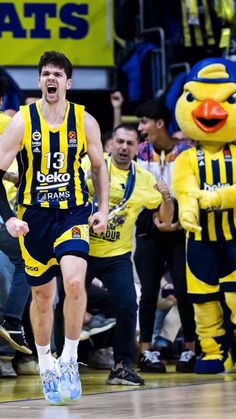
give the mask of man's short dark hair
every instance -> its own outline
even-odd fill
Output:
[[[71,79],[72,75],[72,65],[70,61],[63,53],[55,51],[46,51],[40,58],[39,64],[38,65],[39,75],[41,75],[42,67],[46,66],[51,64],[59,68],[64,69],[68,79]]]
[[[137,133],[137,140],[138,138],[138,132],[137,128],[133,124],[127,123],[122,123],[120,124],[113,129],[112,133],[112,137],[114,137],[115,136],[118,129],[124,129],[129,131],[133,131]]]
[[[165,123],[165,127],[167,128],[171,120],[171,116],[169,108],[167,106],[164,101],[164,98],[160,97],[161,98],[157,98],[151,99],[139,105],[135,112],[136,116],[142,118],[144,117],[156,120],[162,119]]]

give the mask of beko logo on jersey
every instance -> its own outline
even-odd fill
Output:
[[[68,173],[61,173],[55,172],[52,174],[45,175],[42,173],[38,171],[37,174],[37,180],[42,183],[46,182],[48,183],[55,182],[68,182],[70,179],[70,174]]]
[[[70,178],[71,177],[69,173],[59,173],[55,171],[54,173],[45,175],[39,171],[37,171],[37,181],[41,183],[47,183],[47,185],[40,186],[36,188],[41,190],[43,189],[47,189],[51,188],[60,187],[68,185]],[[49,185],[49,184],[53,184],[54,185]]]
[[[231,185],[227,183],[225,183],[223,184],[219,182],[216,184],[210,185],[205,182],[204,183],[204,190],[207,191],[214,191],[220,188],[228,187]]]

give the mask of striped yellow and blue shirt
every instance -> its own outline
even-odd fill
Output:
[[[54,129],[49,126],[41,114],[38,101],[30,105],[21,106],[20,110],[24,119],[25,129],[21,149],[17,157],[19,169],[19,177],[18,202],[24,205],[31,205],[43,207],[63,209],[74,207],[86,203],[88,199],[88,192],[84,177],[84,172],[81,167],[81,160],[87,149],[84,128],[84,106],[68,102],[65,118],[60,127]]]
[[[187,150],[180,154],[175,161],[172,186],[175,194],[180,204],[180,212],[181,210],[181,197],[185,196],[194,189],[199,188],[208,191],[221,190],[225,194],[230,186],[236,184],[236,145],[227,143],[223,149],[215,153],[211,153],[200,147],[194,147]],[[233,206],[231,202],[228,207],[221,209],[209,210],[199,209],[199,223],[202,228],[202,233],[189,233],[188,236],[196,240],[209,241],[228,241],[236,238],[236,201]]]

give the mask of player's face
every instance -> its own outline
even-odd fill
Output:
[[[39,78],[39,86],[42,92],[42,96],[47,102],[52,103],[58,102],[61,98],[65,98],[67,89],[71,88],[71,79],[67,79],[66,73],[65,73],[64,69],[56,67],[53,65],[47,65],[42,68],[41,74]]]
[[[125,169],[128,169],[130,164],[131,160],[133,160],[137,153],[138,139],[136,131],[128,130],[123,128],[119,128],[116,132],[115,136],[112,141],[112,149],[111,147],[112,158],[118,167]]]

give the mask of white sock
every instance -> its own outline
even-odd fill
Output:
[[[63,350],[60,358],[62,362],[69,362],[72,360],[77,361],[78,353],[78,349],[79,339],[76,340],[68,339],[66,336],[65,339]]]
[[[55,369],[54,365],[55,363],[54,358],[53,358],[51,353],[50,344],[43,346],[42,346],[35,344],[36,346],[38,357],[39,367],[40,373],[43,373],[47,371],[45,370],[53,370]]]

